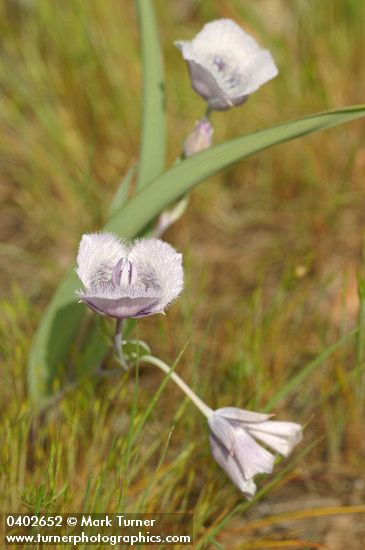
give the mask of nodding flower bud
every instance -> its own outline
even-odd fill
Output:
[[[126,258],[121,258],[116,265],[113,270],[112,275],[112,281],[115,286],[127,286],[132,285],[136,282],[137,278],[137,269],[135,265],[130,261]]]
[[[183,146],[183,152],[185,157],[189,157],[198,153],[208,148],[212,145],[214,131],[212,126],[207,119],[200,119],[196,124],[194,129],[188,136]]]

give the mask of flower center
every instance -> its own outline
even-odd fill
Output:
[[[226,67],[226,63],[221,56],[217,55],[215,55],[213,59],[213,63],[217,68],[219,72],[224,71]]]
[[[213,65],[224,80],[227,88],[233,89],[240,85],[241,81],[241,77],[237,69],[231,61],[225,58],[220,55],[214,55],[212,62]]]
[[[137,269],[135,265],[127,258],[121,258],[116,265],[113,270],[112,275],[112,281],[115,286],[129,286],[135,284],[137,277]]]

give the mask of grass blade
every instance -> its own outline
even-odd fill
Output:
[[[159,43],[158,32],[153,6],[153,0],[135,0],[139,19],[141,39],[143,66],[143,114],[139,171],[137,183],[137,190],[141,189],[158,176],[164,170],[166,144],[165,129],[165,101],[164,97],[165,91],[163,61]]]
[[[213,147],[185,160],[166,171],[145,187],[130,200],[110,219],[103,229],[116,233],[126,239],[132,239],[166,207],[191,190],[201,181],[240,160],[272,146],[315,132],[324,130],[365,116],[365,105],[359,105],[328,112],[320,113],[247,135]],[[68,351],[84,312],[84,308],[76,303],[74,297],[75,290],[80,286],[73,269],[64,278],[53,297],[38,327],[29,356],[28,373],[32,396],[36,402],[50,393],[53,380],[56,376],[60,364],[67,356]]]
[[[280,390],[274,394],[265,406],[263,410],[268,411],[295,389],[318,367],[334,353],[346,344],[360,332],[358,327],[344,336],[333,345],[328,347],[314,359],[307,364],[298,374],[291,378],[287,384],[280,388]]]

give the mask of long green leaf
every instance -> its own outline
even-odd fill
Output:
[[[187,159],[163,173],[125,204],[123,208],[113,216],[103,229],[114,232],[126,239],[132,239],[167,206],[188,192],[201,181],[230,165],[271,146],[315,132],[320,131],[365,116],[365,105],[360,105],[317,114],[238,138],[214,147]],[[57,369],[65,359],[84,312],[84,307],[74,302],[74,292],[80,285],[73,271],[67,274],[55,293],[38,327],[30,354],[28,375],[32,394],[36,401],[50,393]]]
[[[132,238],[165,207],[188,192],[201,181],[236,162],[271,146],[303,136],[307,134],[323,130],[365,116],[365,105],[360,105],[328,112],[320,113],[241,137],[213,147],[187,159],[163,173],[129,201],[124,207],[122,217],[119,212],[109,220],[105,227],[106,230],[113,231],[121,234],[126,238]]]
[[[143,73],[143,114],[140,157],[139,164],[139,173],[137,183],[137,190],[140,190],[163,171],[165,162],[166,139],[165,134],[165,91],[163,62],[159,43],[158,32],[153,6],[153,0],[136,0],[136,5],[139,18],[142,51]]]

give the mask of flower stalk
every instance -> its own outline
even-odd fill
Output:
[[[145,355],[140,358],[139,362],[147,363],[156,366],[161,370],[170,376],[170,377],[175,383],[189,398],[207,419],[214,411],[200,399],[186,383],[165,363],[161,360],[155,357],[149,355]]]
[[[118,361],[124,369],[124,370],[128,370],[128,366],[126,358],[123,352],[123,343],[122,339],[123,325],[123,319],[116,319],[115,331],[114,338],[114,349],[116,353]]]

